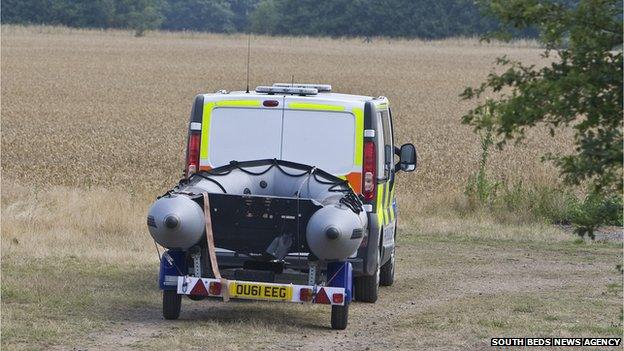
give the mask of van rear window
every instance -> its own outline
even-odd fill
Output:
[[[214,167],[225,165],[234,160],[241,161],[274,158],[316,166],[328,172],[338,175],[348,174],[353,170],[355,149],[355,118],[351,113],[341,112],[243,108],[228,108],[215,108],[211,115],[209,149],[210,165]]]
[[[284,114],[282,155],[282,159],[316,166],[328,172],[340,175],[349,173],[353,169],[355,146],[355,119],[352,114],[343,112],[313,111],[286,110]]]
[[[282,110],[243,108],[217,108],[212,111],[210,127],[209,153],[210,163],[214,168],[228,164],[231,160],[243,161],[261,159],[279,158],[280,153]]]

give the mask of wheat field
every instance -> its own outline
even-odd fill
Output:
[[[397,285],[382,291],[379,304],[354,304],[349,330],[335,334],[325,329],[326,309],[258,303],[233,305],[213,303],[189,305],[185,299],[182,321],[174,325],[162,321],[157,281],[158,257],[143,220],[152,200],[175,184],[182,173],[187,124],[193,98],[198,93],[245,89],[246,35],[150,32],[138,39],[128,30],[81,30],[56,27],[1,26],[1,157],[2,349],[193,349],[200,345],[225,345],[223,349],[422,349],[437,345],[444,349],[482,349],[490,336],[508,335],[531,336],[541,330],[556,336],[592,336],[621,335],[622,278],[613,268],[622,258],[621,244],[574,242],[570,234],[544,223],[498,223],[484,213],[459,218],[452,206],[462,199],[467,178],[477,169],[480,155],[479,138],[459,120],[474,103],[458,98],[464,87],[479,84],[493,68],[495,58],[503,55],[540,65],[545,64],[534,41],[484,44],[475,39],[432,41],[375,39],[369,44],[360,39],[297,38],[252,36],[250,86],[291,80],[332,84],[336,92],[388,96],[393,111],[396,143],[413,142],[420,153],[418,172],[398,176],[400,223]],[[552,138],[539,128],[528,133],[527,143],[492,152],[488,170],[493,177],[536,184],[556,184],[558,176],[552,166],[539,161],[542,153],[571,151],[570,135],[562,133]],[[378,330],[369,330],[371,323],[378,323]]]
[[[51,28],[2,26],[2,168],[4,180],[32,186],[64,185],[85,188],[103,186],[138,192],[163,192],[180,178],[183,165],[186,129],[194,95],[220,89],[241,90],[245,85],[246,36],[237,35],[153,33],[144,38],[135,38],[122,31],[92,31]],[[434,42],[376,39],[370,44],[358,39],[271,38],[253,36],[251,53],[251,86],[291,80],[332,84],[337,92],[388,96],[395,116],[395,143],[412,142],[418,147],[420,159],[419,171],[413,175],[400,177],[402,203],[420,205],[461,192],[468,176],[476,170],[480,152],[478,139],[469,127],[459,124],[461,116],[472,106],[458,97],[464,87],[479,84],[492,69],[495,58],[504,55],[541,65],[538,49],[522,42],[514,45],[487,45],[471,39]],[[550,165],[540,162],[540,155],[546,152],[566,152],[571,145],[562,137],[553,140],[537,130],[529,136],[528,144],[493,153],[490,169],[495,176],[534,182],[552,182],[557,176]]]

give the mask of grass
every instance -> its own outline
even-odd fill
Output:
[[[419,147],[420,167],[416,174],[398,176],[400,220],[397,282],[392,288],[383,289],[378,304],[353,304],[348,331],[328,331],[329,311],[325,307],[262,303],[184,302],[182,321],[163,321],[160,312],[160,296],[156,285],[158,263],[155,249],[144,226],[145,213],[152,200],[177,181],[182,169],[185,133],[194,94],[244,87],[246,36],[151,32],[139,39],[124,31],[75,30],[66,28],[2,26],[2,110],[1,271],[2,349],[164,349],[219,345],[226,349],[420,349],[431,348],[482,349],[493,336],[620,336],[622,332],[622,273],[614,267],[623,260],[621,243],[588,243],[542,221],[504,220],[486,211],[460,212],[466,181],[478,164],[480,152],[478,139],[468,127],[459,125],[459,117],[471,106],[457,97],[465,86],[478,84],[491,68],[494,58],[503,54],[537,64],[544,64],[539,49],[526,42],[513,45],[483,44],[467,38],[434,42],[377,39],[370,45],[355,39],[253,37],[251,86],[289,80],[331,83],[339,92],[387,95],[392,102],[397,143],[412,141]],[[529,184],[557,184],[552,167],[538,160],[543,152],[566,152],[571,144],[565,133],[554,140],[538,129],[529,135],[528,143],[490,154],[487,167],[493,177]]]
[[[7,350],[57,347],[72,348],[102,348],[113,343],[121,348],[138,349],[191,348],[198,345],[224,344],[226,349],[237,350],[253,348],[310,348],[322,339],[327,347],[412,349],[442,344],[454,348],[475,348],[488,344],[490,337],[510,335],[541,336],[619,336],[622,330],[620,311],[622,295],[622,275],[614,267],[622,258],[621,245],[612,243],[575,244],[572,235],[542,224],[528,225],[502,224],[479,218],[449,219],[431,217],[427,214],[400,228],[396,286],[383,289],[378,304],[353,304],[351,311],[351,323],[348,331],[336,332],[328,329],[329,310],[323,307],[268,303],[184,302],[182,319],[176,322],[164,321],[160,314],[160,296],[156,284],[158,263],[153,246],[137,221],[103,221],[92,237],[88,213],[107,213],[107,217],[120,218],[149,203],[149,199],[134,203],[123,200],[111,207],[110,200],[93,189],[80,191],[66,187],[37,193],[38,201],[31,203],[28,231],[15,208],[24,208],[34,196],[25,189],[17,189],[3,198],[2,237],[2,348]],[[60,206],[63,192],[89,201]],[[38,215],[52,208],[62,221]],[[37,249],[37,241],[48,250]]]
[[[614,266],[622,260],[621,244],[610,243],[576,244],[572,235],[545,224],[500,224],[487,217],[458,218],[439,213],[438,218],[427,212],[400,227],[397,263],[398,274],[395,286],[383,289],[378,304],[352,304],[349,329],[343,333],[329,330],[329,310],[325,307],[269,303],[246,303],[192,302],[184,299],[181,321],[164,321],[160,314],[160,293],[156,286],[158,262],[153,244],[143,229],[142,213],[150,200],[101,189],[80,190],[60,187],[36,192],[15,186],[4,190],[2,201],[2,348],[7,350],[53,348],[97,349],[115,345],[122,349],[194,348],[198,345],[222,345],[229,350],[256,348],[308,349],[320,345],[328,348],[371,349],[391,348],[408,349],[445,345],[454,348],[475,348],[488,344],[490,337],[510,335],[533,336],[617,336],[621,334],[622,275]],[[92,216],[107,217],[98,222]],[[91,225],[98,223],[96,231]]]

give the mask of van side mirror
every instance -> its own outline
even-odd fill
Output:
[[[401,146],[399,150],[398,154],[400,158],[399,163],[395,167],[395,171],[402,170],[400,171],[411,172],[416,170],[417,164],[417,155],[415,145],[408,143]]]

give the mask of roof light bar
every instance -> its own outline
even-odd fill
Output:
[[[277,94],[286,94],[309,95],[314,95],[318,94],[318,90],[314,88],[293,87],[289,86],[288,87],[274,86],[259,86],[254,90],[258,93]]]
[[[332,86],[328,84],[305,84],[297,83],[293,84],[287,83],[275,83],[274,82],[273,87],[288,87],[309,88],[313,88],[318,90],[318,92],[331,92],[332,90]]]

